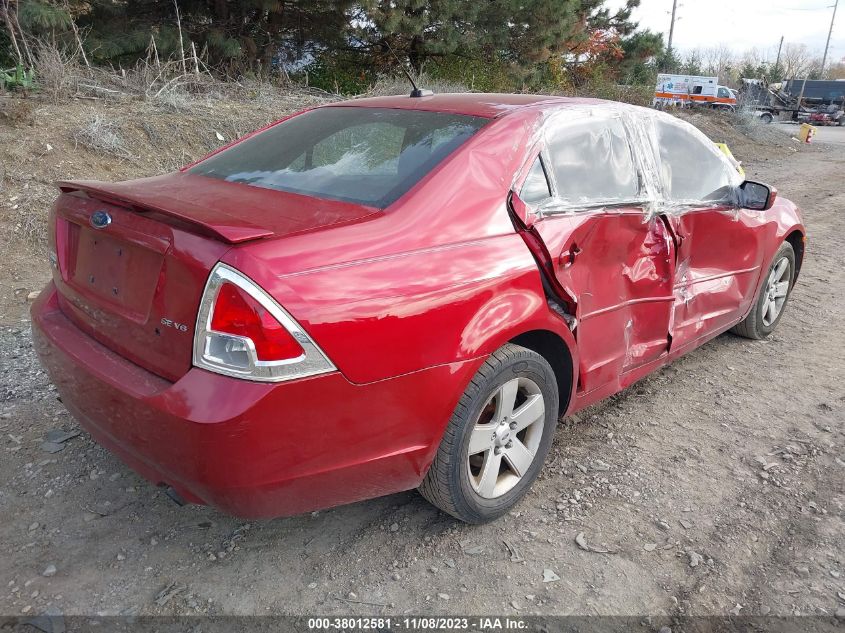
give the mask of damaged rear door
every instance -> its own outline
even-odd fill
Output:
[[[627,127],[619,115],[611,112],[573,120],[571,116],[546,126],[544,158],[545,170],[532,167],[519,195],[530,204],[545,185],[536,181],[547,173],[550,187],[548,198],[537,206],[538,213],[528,230],[542,242],[551,261],[546,268],[564,290],[575,313],[575,335],[580,352],[579,389],[583,394],[608,385],[624,386],[624,374],[668,353],[670,325],[673,311],[674,245],[664,218],[656,216],[647,219],[645,194],[637,158],[629,144]]]

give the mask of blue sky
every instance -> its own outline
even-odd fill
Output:
[[[806,44],[811,51],[822,54],[830,23],[834,0],[679,0],[674,39],[674,48],[684,51],[694,48],[704,48],[725,44],[739,53],[749,48],[755,47],[774,61],[780,36],[785,35],[785,42]],[[635,10],[634,17],[642,27],[668,35],[672,0],[641,0],[641,6]],[[833,32],[829,59],[836,61],[845,58],[845,0],[840,0]],[[610,7],[624,4],[623,0],[609,0]]]

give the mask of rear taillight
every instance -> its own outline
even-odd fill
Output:
[[[194,344],[194,364],[198,367],[223,374],[258,381],[281,381],[324,373],[335,369],[331,362],[295,320],[258,285],[234,269],[224,264],[217,264],[210,274],[200,305]]]
[[[220,287],[212,310],[211,327],[212,333],[228,334],[251,340],[254,346],[257,359],[263,361],[291,360],[304,355],[302,348],[278,320],[263,306],[243,290],[231,282],[224,282]]]

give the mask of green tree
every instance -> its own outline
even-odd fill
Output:
[[[646,30],[635,32],[622,40],[621,44],[624,55],[617,68],[618,76],[624,83],[633,84],[647,84],[654,83],[660,62],[667,58],[662,35]]]
[[[358,90],[381,72],[397,73],[399,63],[417,72],[442,73],[486,88],[540,87],[549,80],[556,85],[584,83],[594,75],[611,81],[646,82],[664,51],[661,37],[639,29],[630,16],[640,0],[628,0],[619,8],[610,9],[607,0],[485,0],[477,3],[463,0],[0,0],[0,23],[6,26],[7,49],[13,59],[31,59],[26,42],[43,39],[77,49],[81,40],[91,62],[127,66],[155,51],[161,60],[173,56],[180,60],[196,51],[203,61],[223,74],[268,73],[282,67],[309,77],[328,88]]]
[[[361,6],[362,10],[352,31],[352,45],[363,54],[367,55],[375,66],[387,69],[396,67],[395,56],[408,63],[415,72],[419,73],[428,60],[441,59],[453,55],[471,57],[478,53],[479,47],[477,27],[483,4],[458,0],[373,0]]]

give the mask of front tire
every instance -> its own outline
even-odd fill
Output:
[[[734,333],[747,338],[759,340],[768,337],[775,328],[782,316],[792,289],[795,276],[795,253],[790,243],[784,242],[779,248],[774,257],[761,287],[756,303],[747,317],[731,329]]]
[[[555,374],[545,358],[533,351],[513,344],[507,344],[492,354],[476,373],[461,398],[450,420],[434,460],[419,490],[428,501],[442,510],[467,523],[478,524],[488,522],[502,516],[519,502],[538,475],[552,442],[558,414],[559,396]]]

